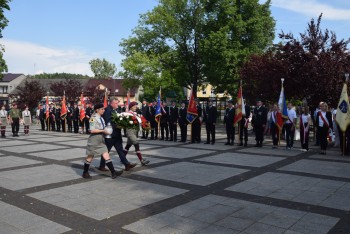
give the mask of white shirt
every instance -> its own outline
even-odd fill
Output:
[[[5,116],[6,118],[7,114],[7,111],[5,110],[0,110],[0,116]]]
[[[302,122],[303,124],[308,123],[308,119],[310,118],[310,114],[304,115],[306,114],[302,114]]]
[[[297,117],[296,113],[294,109],[287,109],[288,114],[288,118],[290,118],[285,122],[288,124],[293,123],[290,121],[292,121],[297,118]]]
[[[323,119],[328,123],[325,124],[329,125],[330,124],[326,121],[328,121],[326,117],[326,112],[321,111],[321,116],[322,114],[323,120],[320,115],[319,117],[318,115],[319,121],[319,127],[323,127],[324,126],[324,122]]]

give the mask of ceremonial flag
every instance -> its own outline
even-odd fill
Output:
[[[46,99],[45,110],[46,115],[46,119],[50,118],[49,117],[49,100],[47,95]]]
[[[81,101],[80,117],[80,121],[82,121],[85,117],[85,104],[84,100],[83,93],[81,93],[80,101]]]
[[[67,113],[66,100],[65,95],[64,93],[62,100],[61,111],[60,116],[62,119],[66,118]]]
[[[129,111],[130,97],[130,90],[129,88],[127,92],[126,103],[126,107],[125,105],[126,111]]]
[[[347,90],[347,85],[348,84],[344,83],[340,98],[337,109],[336,116],[336,121],[341,131],[344,132],[346,131],[347,127],[350,123],[350,117],[349,104],[349,100]]]
[[[285,96],[283,83],[284,79],[282,77],[282,83],[280,95],[278,103],[279,110],[276,115],[276,124],[279,130],[281,131],[283,127],[284,119],[288,119],[288,114],[287,109],[286,100]]]
[[[156,122],[159,122],[162,114],[161,99],[161,87],[158,94],[157,103],[157,105],[155,114],[155,118]]]
[[[187,114],[186,118],[188,122],[192,123],[197,117],[198,115],[197,108],[195,103],[193,90],[192,88],[189,102],[188,110],[187,108]]]
[[[240,87],[238,91],[237,98],[237,106],[235,110],[234,123],[235,126],[240,120],[241,122],[243,114],[242,111],[242,102],[243,104],[242,95],[242,85],[240,85]]]
[[[103,103],[105,109],[107,106],[107,88],[104,95],[104,102]]]

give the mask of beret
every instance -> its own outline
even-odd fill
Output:
[[[130,109],[134,106],[139,104],[136,102],[130,102],[129,105],[129,109]]]

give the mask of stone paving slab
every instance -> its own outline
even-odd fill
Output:
[[[296,149],[290,150],[286,150],[281,148],[277,149],[273,149],[269,147],[255,147],[251,148],[247,148],[240,150],[237,151],[240,152],[256,154],[263,154],[272,155],[289,156],[295,156],[301,154],[302,152]]]
[[[77,138],[75,140],[71,141],[62,141],[56,142],[60,145],[74,146],[85,147],[87,146],[87,139],[83,139]]]
[[[3,149],[7,147],[5,146],[14,146],[29,145],[34,143],[32,142],[24,141],[17,138],[14,138],[17,140],[10,140],[4,141],[0,141],[1,147],[0,149],[2,150]]]
[[[148,155],[165,157],[170,158],[180,158],[178,159],[192,157],[202,155],[212,153],[216,151],[203,150],[193,149],[182,148],[178,147],[169,147],[167,148],[156,149],[150,150],[145,150],[143,153],[143,154]]]
[[[1,161],[2,161],[0,165],[0,169],[2,169],[14,167],[29,165],[38,164],[43,162],[41,161],[33,160],[19,157],[13,156],[3,156],[5,157],[1,157]]]
[[[176,163],[170,165],[162,166],[155,168],[151,168],[147,170],[137,172],[134,174],[155,178],[160,178],[173,181],[203,186],[208,185],[233,176],[246,172],[247,170],[242,169],[232,168],[202,164],[182,162]]]
[[[54,183],[76,179],[81,178],[82,170],[65,166],[55,165],[46,165],[44,166],[32,167],[24,169],[20,169],[9,171],[0,172],[0,186],[9,189],[14,190],[18,190],[38,186]]]
[[[71,141],[76,141],[80,140],[80,138],[72,137],[67,137],[61,136],[59,137],[57,136],[53,138],[50,137],[46,138],[47,137],[41,138],[36,138],[32,140],[48,143],[53,142],[63,142],[68,141],[73,142]],[[86,141],[85,144],[86,146]]]
[[[114,180],[110,178],[102,179],[74,185],[57,188],[35,193],[29,194],[30,196],[54,205],[70,210],[97,220],[101,220],[128,211],[181,194],[187,191],[187,190],[158,185],[140,181],[136,181],[120,177]]]
[[[181,145],[180,147],[195,149],[215,150],[227,150],[235,148],[233,147],[235,146],[228,145],[224,145],[220,143],[217,143],[213,145],[211,144],[205,144],[201,143],[203,144],[191,144]]]
[[[28,145],[12,147],[1,147],[1,150],[10,152],[19,153],[25,153],[38,151],[53,150],[66,148],[65,146],[61,146],[49,144],[44,144],[32,143],[30,146],[28,143]]]
[[[261,204],[221,196],[209,195],[204,197],[168,210],[164,212],[148,217],[123,227],[124,229],[138,233],[233,233],[284,233],[296,231],[301,233],[305,233],[301,228],[307,223],[313,224],[308,226],[307,233],[326,233],[338,222],[339,218],[283,208]]]
[[[347,178],[350,179],[350,163],[333,162],[323,161],[319,161],[303,159],[303,160],[298,161],[289,165],[283,167],[278,170],[293,171],[302,172],[314,174],[331,176]]]
[[[350,183],[323,179],[277,173],[273,173],[269,172],[232,186],[228,187],[227,190],[252,194],[260,196],[264,196],[303,203],[316,205],[349,211],[350,209],[350,201],[349,197],[350,191]]]
[[[233,153],[224,153],[213,156],[202,158],[195,161],[203,161],[207,162],[220,163],[234,165],[248,166],[255,167],[262,167],[279,161],[285,159],[281,157],[274,157],[258,155],[252,155]]]
[[[161,146],[173,146],[173,145],[175,146],[180,144],[184,144],[180,142],[168,141],[162,140],[164,141],[158,140],[144,140],[142,144],[158,145]]]
[[[28,154],[30,155],[45,158],[49,159],[58,160],[67,160],[77,158],[81,158],[86,156],[86,149],[78,148],[73,148],[75,149],[70,149],[56,150],[33,153]]]
[[[349,161],[350,163],[350,157],[348,156],[340,156],[340,154],[338,151],[337,154],[329,154],[329,152],[327,152],[327,155],[321,155],[317,154],[310,156],[310,158],[315,159],[325,159],[332,160],[345,161]]]
[[[46,219],[39,216],[0,201],[0,229],[1,227],[0,233],[7,234],[15,233],[32,234],[51,234],[62,233],[72,230],[69,228],[64,226]]]

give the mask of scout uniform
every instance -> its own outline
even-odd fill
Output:
[[[22,113],[22,117],[24,125],[24,131],[25,135],[28,135],[29,133],[29,126],[30,126],[32,122],[31,119],[31,115],[30,111],[26,108]]]
[[[11,123],[13,136],[16,137],[18,137],[19,127],[20,114],[20,110],[16,108],[14,108],[10,110],[9,114],[9,118]]]
[[[0,111],[0,125],[1,137],[4,138],[6,137],[5,134],[7,122],[8,121],[7,116],[8,114],[4,107],[2,107],[2,109]]]

